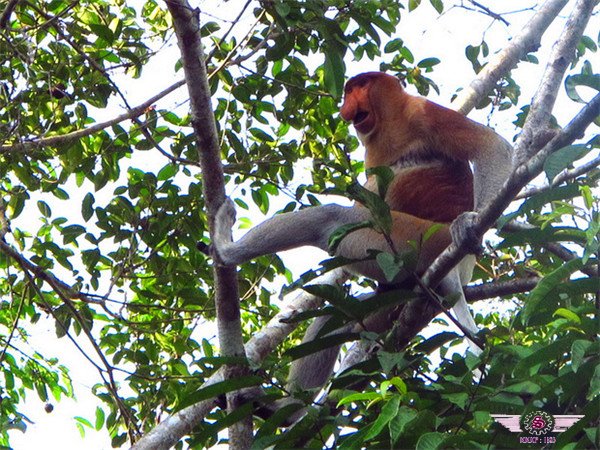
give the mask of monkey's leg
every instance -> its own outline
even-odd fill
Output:
[[[215,219],[215,229],[213,245],[220,263],[226,265],[236,265],[259,256],[308,245],[328,251],[328,240],[331,233],[342,225],[360,222],[370,218],[370,214],[367,209],[355,207],[345,207],[333,204],[313,207],[293,212],[276,215],[253,228],[237,242],[231,242],[231,227],[235,220],[235,209],[232,201],[228,199],[220,208]]]
[[[317,352],[302,357],[292,362],[288,378],[287,388],[290,392],[319,388],[326,384],[331,374],[341,347],[341,345],[326,348]],[[306,343],[316,339],[320,331],[330,318],[330,316],[319,316],[309,325],[301,343]],[[349,332],[353,325],[349,324],[327,335]]]
[[[324,387],[331,376],[341,345],[326,348],[293,361],[288,375],[287,389],[290,392]],[[326,336],[350,332],[359,332],[366,331],[380,333],[390,329],[393,324],[395,315],[387,308],[386,308],[367,317],[359,324],[352,322],[329,333]],[[301,343],[311,342],[319,336],[321,330],[331,316],[319,316],[309,325]],[[361,297],[361,301],[368,301],[372,294]]]
[[[468,305],[464,296],[458,268],[454,268],[442,281],[439,287],[440,292],[444,295],[460,295],[458,299],[452,307],[451,310],[457,320],[469,333],[473,335],[477,334],[479,330],[468,307]],[[480,355],[482,351],[478,344],[469,339],[468,341],[469,350],[476,355]]]

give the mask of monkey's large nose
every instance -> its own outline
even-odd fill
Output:
[[[340,115],[343,120],[350,122],[354,119],[357,113],[358,107],[357,103],[353,97],[346,96],[343,103],[342,107],[340,109]]]

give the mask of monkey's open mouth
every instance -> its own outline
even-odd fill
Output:
[[[356,127],[356,125],[360,125],[362,122],[368,118],[369,114],[367,111],[362,111],[362,110],[357,112],[353,120],[353,123]]]

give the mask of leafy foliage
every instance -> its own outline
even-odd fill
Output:
[[[196,147],[187,112],[161,106],[162,94],[139,111],[129,102],[124,80],[134,85],[172,37],[171,19],[162,2],[110,0],[52,1],[46,2],[12,2],[0,31],[0,216],[0,445],[9,446],[9,430],[27,430],[24,399],[33,393],[52,410],[52,403],[74,395],[71,378],[78,368],[62,366],[59,357],[30,349],[30,330],[39,321],[52,320],[58,342],[85,354],[100,372],[94,391],[100,402],[94,417],[76,419],[81,431],[105,428],[116,447],[150,429],[167,415],[201,399],[261,383],[273,400],[285,394],[280,387],[290,359],[337,343],[325,338],[282,355],[297,342],[296,336],[268,358],[255,376],[202,389],[203,382],[228,360],[219,357],[205,327],[214,317],[212,263],[196,246],[209,240]],[[488,348],[480,358],[453,353],[460,336],[446,331],[416,339],[400,353],[384,336],[360,336],[384,347],[376,357],[335,378],[329,401],[284,433],[279,428],[287,410],[257,424],[256,446],[312,448],[335,444],[340,448],[413,448],[516,447],[519,438],[491,421],[490,413],[519,414],[537,408],[553,414],[585,414],[584,419],[557,438],[562,448],[598,448],[600,374],[598,274],[591,270],[598,262],[600,228],[597,167],[562,179],[559,174],[598,156],[598,136],[557,152],[546,164],[547,177],[560,183],[529,197],[505,217],[529,223],[530,230],[501,232],[502,242],[478,264],[475,282],[510,281],[536,274],[541,280],[532,292],[506,296],[477,321],[486,328]],[[419,1],[273,1],[258,2],[243,10],[253,21],[246,33],[204,14],[201,27],[226,177],[240,208],[271,212],[283,193],[290,198],[283,211],[320,203],[322,192],[345,193],[363,170],[357,140],[336,114],[350,60],[363,61],[399,75],[423,95],[437,89],[436,57],[417,58],[401,37],[401,21],[426,7]],[[247,336],[256,333],[276,311],[270,283],[280,274],[294,281],[278,256],[259,258],[244,265],[238,274]],[[318,291],[330,301],[334,327],[366,316],[372,309],[401,303],[414,293],[392,298],[382,293],[364,304],[347,292]],[[589,59],[599,43],[584,35],[564,89],[572,102],[583,102],[585,89],[599,90],[598,77]],[[194,448],[212,447],[228,424],[253,411],[248,408],[229,414],[216,408],[185,443]],[[528,109],[518,112],[520,87],[508,76],[481,105],[513,112],[520,125]],[[389,213],[378,197],[355,188],[354,195],[369,204],[379,230],[389,231]],[[465,51],[476,73],[484,67],[491,51],[485,41]],[[406,261],[383,254],[375,256],[391,275]],[[480,383],[472,381],[472,369],[485,362],[488,374]],[[560,242],[573,253],[566,262],[555,249]],[[441,0],[430,0],[432,14],[445,10]],[[147,99],[159,93],[147,85]],[[310,177],[301,168],[311,166]]]

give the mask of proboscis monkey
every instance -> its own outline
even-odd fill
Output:
[[[380,72],[369,72],[353,77],[345,86],[341,116],[344,120],[352,122],[366,150],[366,168],[389,165],[394,173],[394,178],[387,191],[385,199],[392,211],[393,226],[390,237],[398,253],[412,249],[410,243],[420,243],[416,271],[419,276],[451,242],[453,238],[459,242],[469,235],[468,226],[476,211],[482,208],[500,188],[512,170],[512,149],[509,143],[491,129],[426,99],[407,94],[397,78]],[[214,251],[217,262],[226,265],[236,265],[258,256],[307,245],[328,251],[328,237],[341,226],[370,220],[371,215],[368,209],[358,204],[348,207],[333,204],[318,206],[275,216],[252,229],[236,243],[231,240],[231,227],[235,219],[234,205],[229,199],[217,213],[214,240]],[[346,235],[337,248],[336,255],[355,260],[346,269],[385,284],[390,284],[374,259],[366,259],[369,250],[392,252],[390,245],[382,234],[370,228],[361,228]],[[323,386],[332,372],[338,349],[327,349],[295,361],[290,371],[289,388],[303,390]],[[476,334],[477,330],[462,292],[462,286],[470,280],[475,257],[471,255],[445,277],[438,288],[443,295],[461,294],[453,309],[457,319],[470,331]],[[304,341],[315,338],[324,321],[319,319],[308,330]],[[445,225],[426,240],[421,238],[437,222]],[[367,180],[367,188],[375,191],[375,179]],[[476,249],[480,242],[470,243]]]

